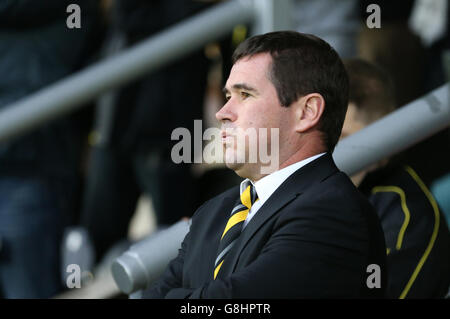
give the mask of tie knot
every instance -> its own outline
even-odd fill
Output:
[[[249,183],[249,184],[245,189],[240,196],[241,202],[243,205],[249,209],[251,208],[251,207],[258,198],[255,187],[254,187],[252,183]]]

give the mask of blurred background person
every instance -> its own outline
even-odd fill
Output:
[[[369,199],[374,206],[381,221],[385,236],[387,250],[388,272],[388,298],[444,298],[449,288],[450,280],[450,240],[448,227],[446,221],[430,191],[419,175],[421,171],[409,165],[410,157],[400,154],[375,164],[359,173],[352,176],[352,180]],[[387,72],[371,63],[360,59],[350,59],[345,62],[350,84],[348,109],[342,132],[342,138],[357,132],[396,109],[393,83]]]
[[[49,123],[30,133],[0,143],[0,295],[6,298],[49,298],[62,289],[60,265],[60,247],[63,228],[72,222],[79,208],[78,202],[80,194],[80,161],[88,116],[81,111]],[[0,109],[70,74],[84,65],[95,51],[101,32],[101,21],[98,16],[98,1],[87,0],[83,1],[62,0],[32,1],[0,0],[0,88]],[[68,29],[66,8],[71,2],[82,6],[81,15],[82,29]]]
[[[390,74],[396,93],[395,99],[396,107],[400,107],[418,98],[449,81],[449,74],[445,74],[445,69],[450,70],[449,66],[444,63],[450,60],[450,38],[449,27],[450,5],[447,0],[410,0],[400,1],[378,0],[359,0],[359,8],[361,24],[356,40],[357,56],[380,66]],[[405,152],[405,157],[408,157],[411,165],[420,170],[422,179],[433,192],[446,215],[447,221],[450,221],[450,201],[447,200],[450,188],[450,132],[449,127],[420,142],[408,148]],[[373,3],[379,5],[381,16],[381,28],[369,28],[365,22],[368,16],[367,7]]]
[[[97,126],[91,136],[92,146],[80,223],[87,229],[94,245],[96,261],[100,261],[114,244],[126,241],[131,218],[135,212],[139,197],[143,194],[151,198],[152,206],[156,216],[156,225],[161,228],[171,225],[195,210],[197,204],[198,188],[198,178],[194,175],[191,163],[175,164],[171,157],[172,147],[179,141],[171,141],[170,137],[173,130],[180,127],[186,128],[193,132],[195,119],[201,119],[209,62],[201,49],[142,78],[132,82],[117,90],[107,106],[111,109],[108,136]],[[128,48],[211,5],[198,1],[174,1],[117,0],[110,2],[110,40],[116,38],[121,44],[119,50]]]
[[[297,32],[310,33],[320,37],[329,43],[338,53],[343,58],[348,58],[355,57],[357,53],[357,43],[356,41],[360,27],[359,5],[358,0],[343,0],[339,1],[329,0],[292,0],[292,19],[293,27]]]

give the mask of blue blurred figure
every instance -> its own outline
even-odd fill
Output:
[[[44,126],[31,133],[0,143],[0,296],[7,298],[46,298],[54,295],[61,290],[60,262],[59,253],[63,227],[70,222],[70,214],[74,211],[79,173],[79,161],[81,150],[81,130],[72,117],[60,119]],[[82,66],[84,57],[93,52],[90,43],[96,43],[92,37],[99,3],[95,1],[51,0],[43,1],[21,0],[0,0],[0,84],[0,109],[1,109],[66,76]],[[66,9],[70,3],[77,3],[81,9],[82,29],[68,29],[66,25],[67,14]]]

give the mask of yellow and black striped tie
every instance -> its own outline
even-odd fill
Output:
[[[218,273],[221,267],[228,252],[230,251],[239,235],[241,234],[243,225],[246,218],[254,202],[258,199],[254,186],[250,183],[246,188],[240,195],[240,199],[237,204],[233,209],[231,213],[225,228],[222,234],[220,244],[219,243],[218,255],[215,261],[214,270],[214,279],[216,279]]]

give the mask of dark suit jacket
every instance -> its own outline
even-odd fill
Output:
[[[206,202],[194,214],[191,227],[182,244],[178,255],[170,264],[161,279],[142,294],[144,298],[332,298],[383,297],[386,284],[384,273],[386,258],[384,238],[377,216],[367,199],[360,194],[346,175],[338,170],[329,154],[325,154],[292,174],[269,198],[250,221],[225,259],[217,278],[213,281],[213,267],[222,233],[234,204],[239,195],[239,187],[233,188]],[[367,288],[366,281],[372,272],[366,272],[369,264],[378,264],[381,270],[381,288]]]

